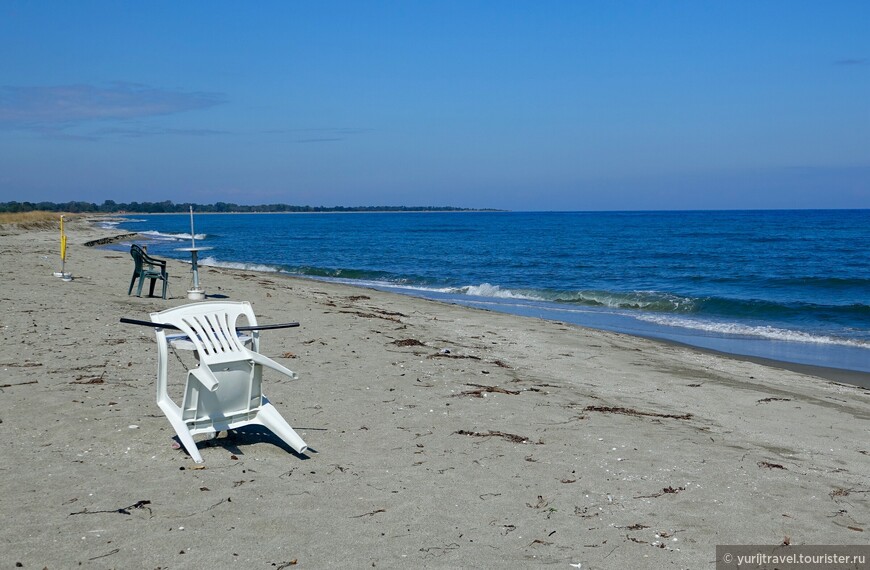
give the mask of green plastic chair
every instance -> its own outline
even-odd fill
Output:
[[[138,277],[139,281],[137,292],[137,296],[141,297],[143,282],[147,279],[151,279],[149,296],[153,296],[156,282],[159,279],[163,281],[162,299],[166,299],[169,275],[166,269],[166,261],[154,258],[148,255],[143,248],[135,244],[131,246],[130,252],[135,264],[134,271],[128,292],[128,296],[132,293],[133,287]]]

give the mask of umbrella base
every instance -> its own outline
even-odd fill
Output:
[[[205,294],[204,290],[200,289],[192,289],[187,291],[187,298],[191,300],[205,300]]]

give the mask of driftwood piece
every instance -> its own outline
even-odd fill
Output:
[[[487,432],[475,432],[464,430],[458,430],[455,434],[463,435],[473,437],[499,437],[513,443],[535,443],[530,441],[529,438],[522,436],[499,431],[491,430]],[[543,441],[539,441],[535,444],[543,444]]]
[[[653,412],[644,412],[628,408],[620,407],[596,406],[588,406],[582,411],[587,412],[591,411],[605,413],[613,413],[639,417],[650,417],[687,420],[691,419],[693,416],[689,413],[677,415],[673,414],[665,414]]]
[[[486,393],[500,393],[512,395],[520,395],[520,391],[509,390],[496,386],[490,386],[475,384],[466,384],[476,388],[472,390],[467,390],[454,395],[454,397],[467,396],[479,398],[483,398]]]

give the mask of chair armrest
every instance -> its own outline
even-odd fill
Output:
[[[287,376],[291,379],[298,379],[298,374],[290,370],[259,353],[248,350],[249,354],[252,360],[256,363],[281,373]]]
[[[152,257],[147,254],[143,253],[142,256],[142,261],[149,264],[162,266],[165,270],[166,260],[159,259]]]
[[[210,369],[206,366],[202,366],[190,370],[189,373],[195,377],[202,383],[205,388],[212,392],[216,391],[219,386],[219,382]]]

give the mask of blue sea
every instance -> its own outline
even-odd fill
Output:
[[[256,214],[203,214],[195,216],[196,244],[213,249],[201,253],[202,264],[271,272],[377,288],[437,300],[677,342],[738,354],[870,373],[870,210],[792,211],[516,212]],[[188,254],[175,249],[191,245],[189,215],[137,215],[124,218],[118,228],[147,235],[151,255],[189,260]]]

